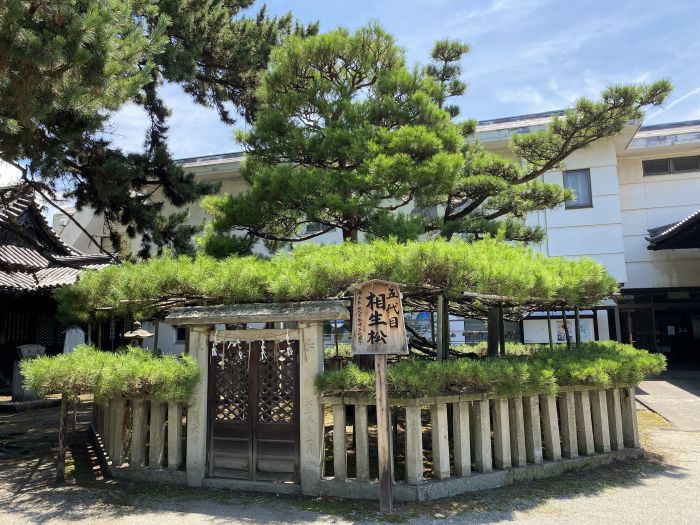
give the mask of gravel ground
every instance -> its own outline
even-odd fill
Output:
[[[422,504],[399,505],[395,514],[385,517],[376,513],[374,503],[205,491],[145,484],[132,484],[103,478],[88,442],[85,427],[87,411],[81,413],[75,441],[69,460],[68,483],[62,486],[53,484],[56,409],[44,409],[18,414],[0,414],[0,524],[48,523],[187,525],[202,523],[237,523],[249,525],[287,523],[322,523],[355,524],[387,521],[416,524],[435,523],[538,523],[595,524],[698,523],[700,484],[700,433],[676,427],[650,412],[639,412],[642,440],[647,452],[644,458],[615,463],[608,466],[568,473],[556,479],[543,480]]]

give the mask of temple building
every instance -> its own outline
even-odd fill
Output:
[[[7,389],[12,381],[13,364],[19,357],[17,347],[30,344],[41,345],[49,355],[61,353],[64,348],[66,328],[62,326],[56,318],[56,303],[52,296],[52,290],[75,282],[85,269],[97,269],[109,264],[113,258],[108,255],[91,255],[82,253],[62,241],[46,220],[33,194],[24,187],[13,185],[0,188],[0,389]]]

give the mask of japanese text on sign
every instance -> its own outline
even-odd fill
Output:
[[[352,354],[408,354],[400,290],[397,284],[384,281],[373,280],[358,286],[355,290],[353,319]]]

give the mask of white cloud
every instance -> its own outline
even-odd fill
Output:
[[[459,11],[451,13],[445,27],[456,27],[497,14],[501,15],[505,12],[515,12],[522,14],[530,11],[546,3],[546,0],[494,0],[487,5],[467,10]]]
[[[233,139],[233,130],[230,126],[223,124],[215,110],[194,103],[191,97],[178,86],[170,84],[163,86],[160,94],[168,107],[173,111],[168,121],[169,128],[168,143],[174,158],[182,158],[235,151],[240,149]],[[115,114],[108,127],[107,135],[115,145],[131,152],[142,151],[148,120],[144,111],[134,104],[128,104]]]
[[[530,86],[526,86],[517,88],[505,90],[497,93],[496,97],[499,102],[506,103],[514,103],[523,108],[522,112],[537,112],[552,109],[549,102],[537,88]]]
[[[679,105],[700,94],[700,86],[697,87],[689,91],[672,101],[664,107],[648,114],[646,121],[656,120],[661,115],[666,113],[670,110]],[[697,118],[700,108],[698,108],[696,103],[695,107],[688,110],[689,115],[684,116],[685,119],[693,119]]]

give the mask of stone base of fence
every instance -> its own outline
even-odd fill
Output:
[[[453,477],[444,480],[428,479],[416,485],[398,481],[393,487],[393,496],[395,501],[407,502],[414,501],[426,501],[455,496],[464,493],[496,488],[520,482],[556,476],[568,471],[608,464],[614,461],[642,457],[644,452],[641,448],[620,450],[598,455],[552,461],[506,470],[486,472],[466,477]],[[375,500],[379,498],[379,485],[377,480],[367,482],[354,479],[339,480],[332,478],[324,478],[321,483],[321,496]]]

